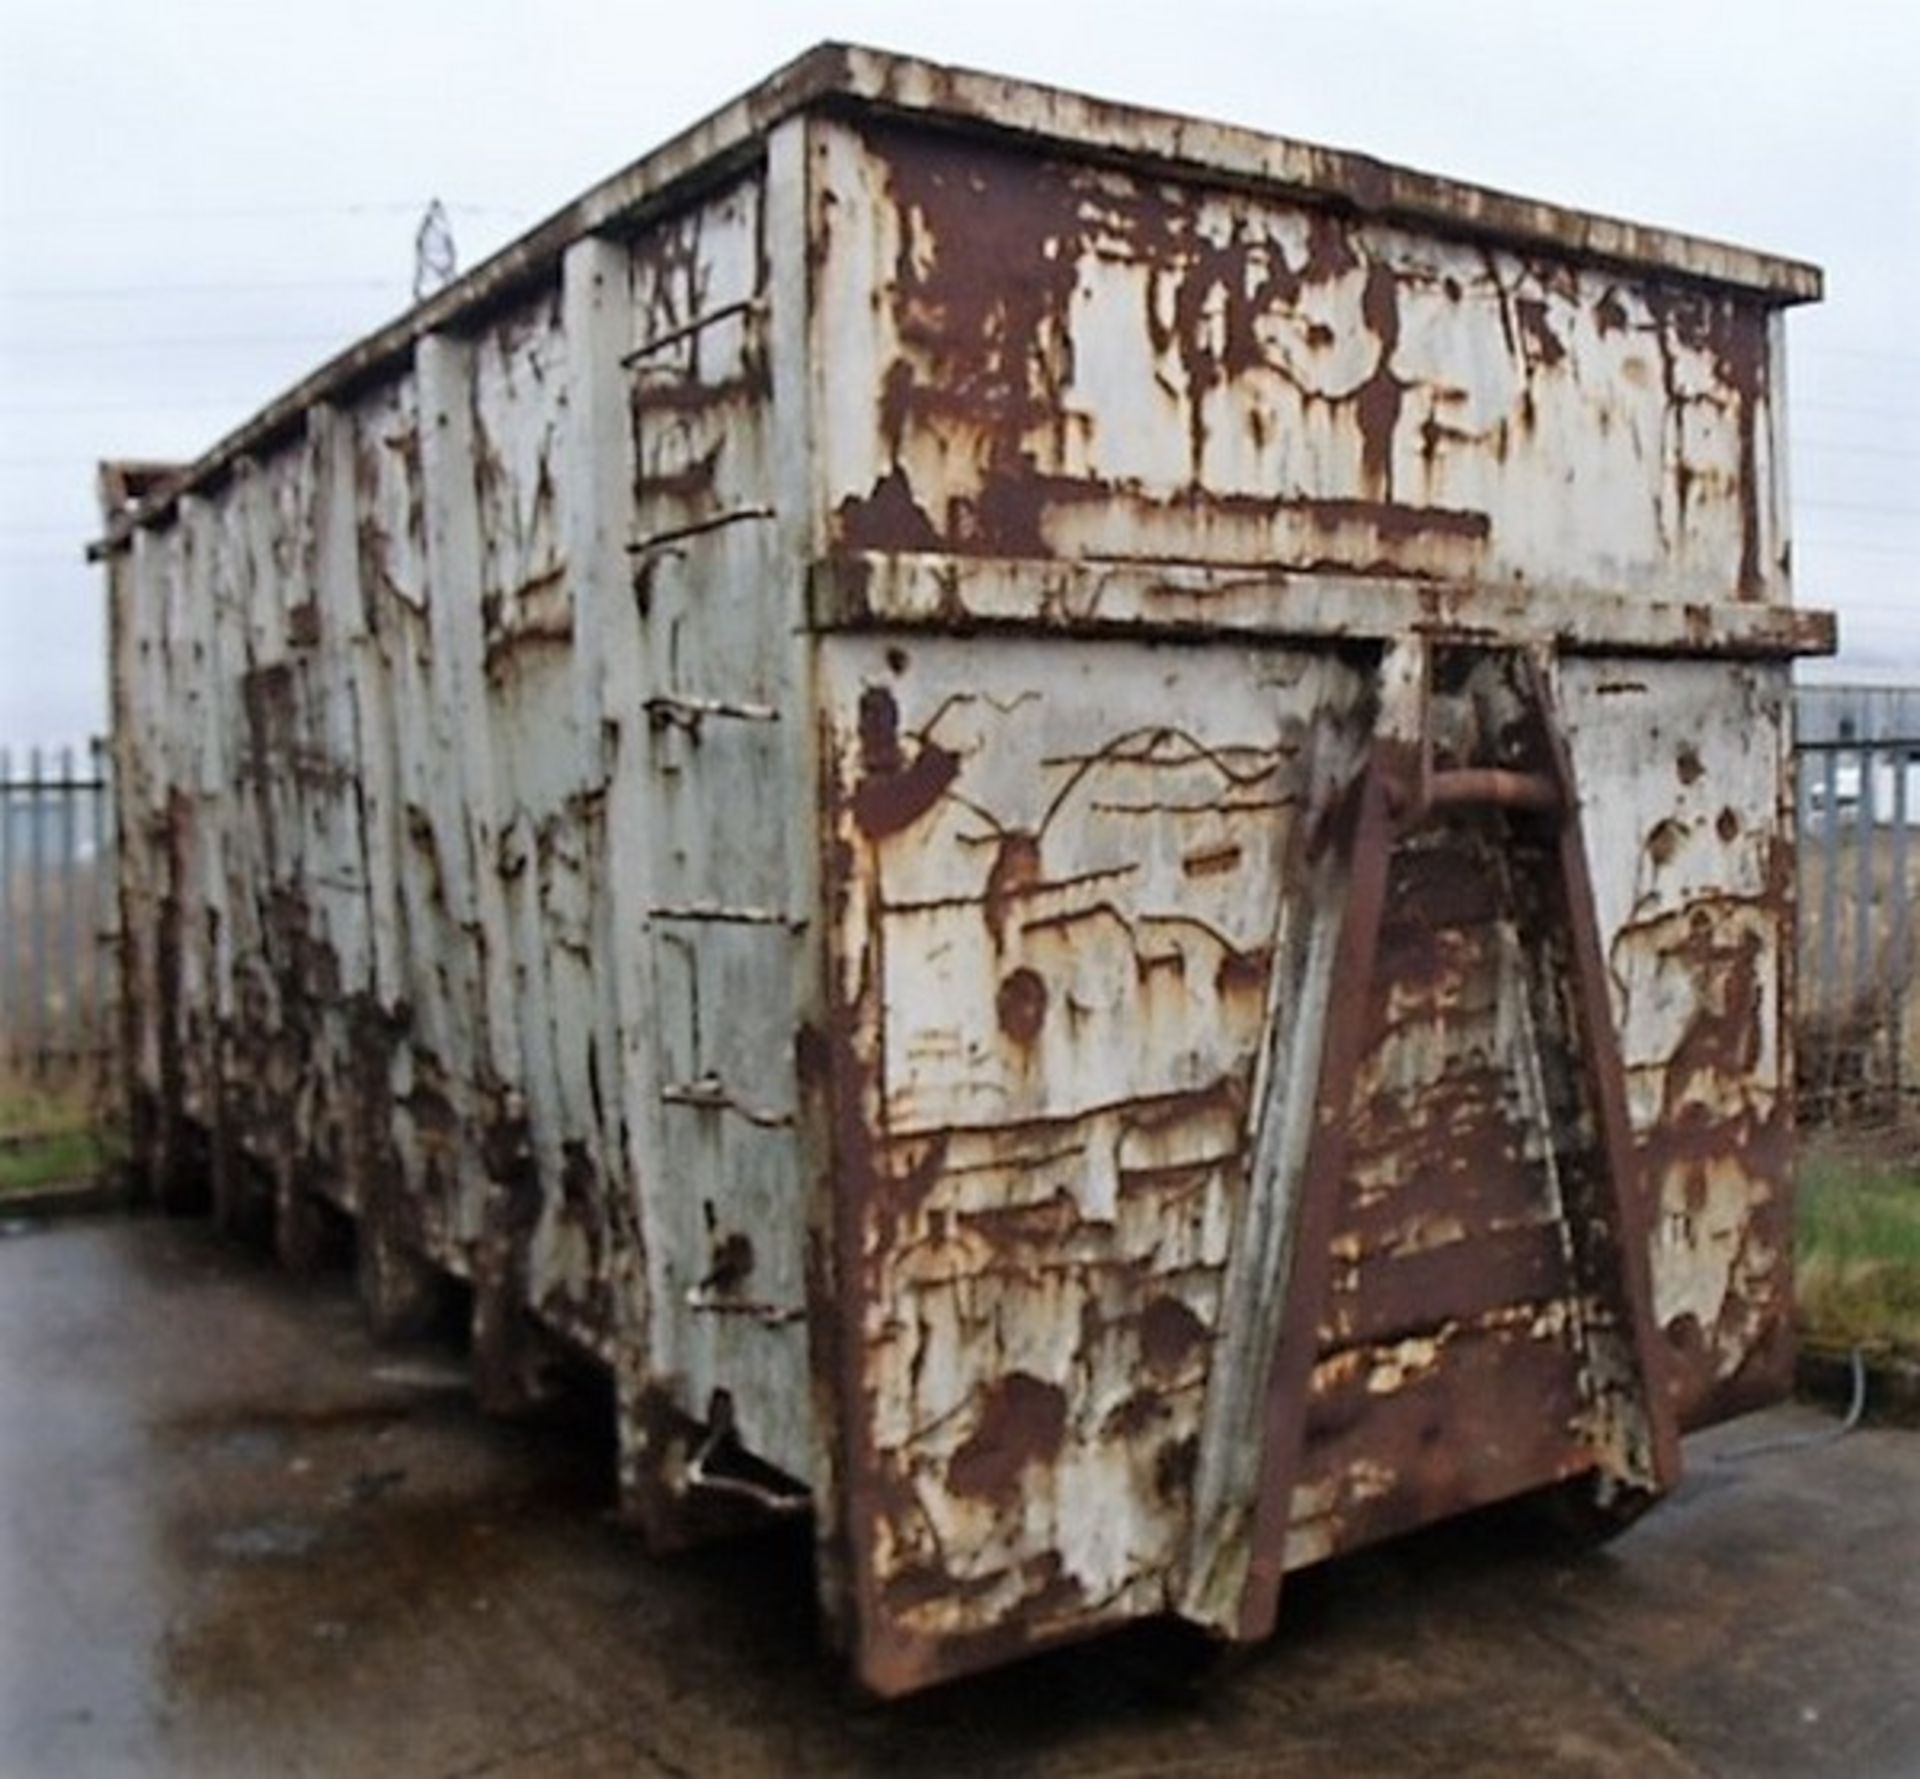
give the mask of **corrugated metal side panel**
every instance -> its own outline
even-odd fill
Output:
[[[220,1071],[222,1097],[217,1131],[223,1166],[239,1171],[255,1165],[270,1175],[286,1172],[302,1056],[293,1052],[282,976],[270,967],[282,908],[276,895],[289,881],[288,849],[300,843],[285,736],[293,718],[292,675],[287,663],[285,609],[270,567],[267,477],[251,464],[213,509],[218,516],[221,595],[217,619],[225,693],[214,700],[228,737],[229,779],[224,809],[227,930],[226,978],[230,1000]]]
[[[223,967],[230,981],[218,1118],[207,1115],[218,1150],[255,1161],[277,1182],[321,1183],[357,1206],[384,1165],[382,1085],[357,1063],[375,940],[366,913],[370,879],[363,822],[361,710],[353,668],[366,623],[357,595],[352,490],[337,486],[346,434],[339,415],[317,414],[305,440],[239,475],[217,502],[222,512],[191,578],[195,605],[213,613],[229,587],[239,607],[222,627],[223,651],[195,664],[203,696],[218,718],[227,773],[218,820],[231,853],[222,884],[203,878],[206,894],[224,893],[231,929]],[[165,538],[178,546],[194,537],[192,513]]]
[[[457,709],[434,674],[434,636],[451,628],[452,613],[434,611],[418,379],[410,374],[362,398],[351,415],[361,598],[368,632],[362,667],[369,774],[361,786],[369,846],[376,859],[368,912],[375,936],[376,996],[384,1012],[399,1026],[390,1063],[395,1147],[409,1197],[419,1202],[441,1252],[459,1253],[481,1228],[477,1184],[486,1177],[483,1136],[496,1112],[487,1092],[486,1013]]]
[[[364,1238],[471,1276],[502,1196],[527,1183],[517,1145],[529,1123],[520,1067],[501,1068],[495,1034],[513,1031],[522,1006],[510,984],[490,996],[482,960],[510,958],[511,930],[479,888],[502,864],[479,847],[494,831],[485,682],[459,670],[463,632],[478,663],[483,585],[462,567],[478,561],[479,464],[423,441],[418,380],[410,376],[369,393],[351,411],[315,410],[303,440],[263,462],[242,464],[213,502],[186,501],[174,528],[143,535],[136,557],[154,556],[182,591],[159,605],[148,588],[130,589],[128,623],[141,628],[147,607],[181,614],[151,658],[117,681],[123,745],[143,724],[197,741],[196,759],[167,758],[183,934],[206,934],[204,963],[187,941],[175,995],[144,1002],[139,1019],[174,1034],[183,1054],[215,1056],[204,1029],[218,1020],[218,1078],[177,1100],[187,1119],[211,1136],[219,1166],[249,1169],[285,1207],[302,1191],[320,1192],[360,1215]],[[548,1320],[589,1346],[605,1342],[606,1313],[569,1314],[576,1277],[560,1266],[536,1291]],[[504,431],[519,424],[504,397],[462,378],[461,417],[486,410]],[[517,498],[514,461],[487,484],[503,501]],[[445,365],[466,366],[467,349],[436,342],[445,396]],[[128,931],[171,930],[147,908]],[[550,1128],[559,1115],[551,1090],[539,1110]],[[195,849],[197,828],[214,835],[218,852]],[[523,533],[498,519],[510,545]]]
[[[168,648],[175,659],[192,664],[185,678],[173,741],[176,782],[185,795],[185,834],[177,835],[185,893],[180,952],[180,994],[185,1015],[182,1037],[184,1105],[196,1119],[209,1122],[219,1097],[220,1028],[227,995],[221,956],[228,918],[223,867],[224,824],[220,814],[230,783],[215,692],[221,659],[216,619],[223,592],[218,530],[202,502],[183,503],[177,571],[168,585]]]
[[[302,1121],[312,1090],[305,1082],[318,1033],[285,1005],[317,972],[333,979],[303,944],[309,891],[338,925],[337,898],[359,893],[362,876],[355,830],[341,825],[340,799],[354,779],[311,659],[295,667],[287,652],[290,633],[313,643],[311,591],[290,584],[310,566],[295,546],[277,541],[274,521],[291,512],[303,538],[311,499],[311,455],[304,447],[283,453],[270,470],[242,476],[220,502],[184,502],[172,529],[149,535],[137,551],[149,570],[132,590],[129,620],[136,628],[161,619],[152,654],[133,670],[129,706],[165,740],[149,754],[166,787],[171,888],[159,907],[145,906],[130,935],[159,931],[174,965],[143,1012],[182,1060],[172,1108],[204,1135],[226,1132],[238,1155],[281,1163],[290,1121]],[[181,1158],[203,1172],[211,1158],[196,1143]],[[324,853],[328,842],[346,851],[337,861]]]
[[[1781,598],[1785,584],[1782,515],[1773,499],[1772,381],[1766,312],[1736,298],[1432,235],[1271,198],[1173,184],[921,128],[819,125],[812,199],[835,365],[821,438],[834,541],[844,550],[1247,564],[1642,594],[1676,600]]]
[[[423,1258],[473,1281],[483,1376],[502,1324],[525,1312],[616,1365],[630,1446],[644,1445],[647,1400],[698,1420],[722,1391],[751,1450],[803,1478],[814,1460],[803,1312],[803,1172],[795,1123],[795,996],[811,911],[794,900],[812,870],[792,863],[803,578],[774,519],[765,182],[757,171],[623,244],[581,243],[560,286],[492,315],[470,339],[426,338],[409,372],[309,416],[303,437],[143,531],[113,569],[120,619],[115,688],[126,822],[130,1019],[151,1158],[191,1174],[200,1143],[257,1198],[324,1194],[360,1216],[363,1250],[402,1268]]]
[[[231,512],[194,497],[182,501],[178,518],[185,596],[182,615],[192,632],[183,657],[197,665],[200,684],[189,701],[194,720],[190,737],[196,757],[191,765],[193,882],[204,909],[189,954],[195,959],[197,980],[183,984],[186,1041],[195,1074],[204,1071],[204,1091],[188,1097],[194,1114],[215,1131],[226,1125],[230,1047],[239,1028],[244,981],[233,966],[244,950],[258,951],[258,913],[244,889],[242,836],[229,816],[244,767],[220,696],[244,652],[242,536]],[[226,1166],[226,1156],[209,1156],[215,1167]]]
[[[515,1052],[512,1083],[531,1153],[525,1203],[504,1209],[518,1252],[514,1288],[546,1320],[602,1354],[610,1354],[619,1321],[613,1306],[610,1197],[625,1184],[625,1168],[607,1166],[595,1100],[600,1025],[592,955],[592,868],[600,813],[598,785],[584,782],[575,677],[574,578],[565,551],[572,489],[563,460],[570,362],[558,288],[493,323],[472,342],[466,360],[472,409],[485,734],[477,742],[490,758],[492,820],[481,842],[480,866],[499,886],[486,941],[507,959],[513,1007],[494,1006],[493,1017]]]
[[[165,645],[176,672],[174,721],[166,739],[169,776],[174,789],[170,812],[173,872],[178,914],[176,989],[182,1014],[179,1033],[181,1110],[204,1125],[217,1103],[217,941],[221,899],[217,875],[220,820],[215,798],[222,794],[217,738],[210,734],[211,674],[217,664],[211,648],[210,554],[204,544],[204,512],[187,510],[164,579]]]
[[[110,560],[112,658],[110,668],[114,690],[114,766],[124,1059],[135,1142],[144,1161],[157,1163],[167,1085],[162,1064],[161,915],[168,865],[165,822],[164,702],[153,689],[165,655],[156,660],[164,603],[149,596],[156,543],[136,536],[128,550]]]

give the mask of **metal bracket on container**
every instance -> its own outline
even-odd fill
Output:
[[[684,1297],[685,1306],[693,1313],[749,1318],[769,1327],[787,1326],[804,1320],[807,1312],[803,1307],[733,1297],[704,1284],[690,1287]]]
[[[696,735],[706,718],[719,718],[758,723],[776,723],[781,715],[775,707],[761,703],[670,694],[651,695],[642,706],[655,730],[677,727]]]
[[[796,933],[804,931],[810,924],[806,917],[783,910],[741,905],[737,906],[713,903],[654,904],[646,910],[650,919],[678,923],[707,923],[775,927],[782,927]]]
[[[722,321],[738,317],[752,323],[767,313],[767,302],[763,296],[755,296],[719,305],[679,325],[662,330],[623,355],[620,362],[624,368],[633,368],[652,356],[687,340]]]
[[[674,547],[690,539],[743,522],[770,520],[776,516],[774,507],[763,504],[754,504],[716,512],[700,519],[652,532],[628,542],[625,547],[628,555],[637,560]]]
[[[663,1103],[729,1112],[757,1127],[767,1129],[784,1129],[794,1125],[794,1114],[752,1107],[738,1101],[718,1075],[710,1072],[691,1082],[668,1084],[661,1088],[659,1097]]]
[[[729,1392],[715,1390],[709,1410],[708,1431],[688,1462],[683,1476],[686,1490],[742,1499],[769,1515],[786,1516],[804,1514],[811,1510],[811,1494],[786,1480],[747,1454],[737,1435]],[[730,1462],[736,1467],[729,1471],[720,1467]],[[753,1473],[766,1471],[767,1481]]]

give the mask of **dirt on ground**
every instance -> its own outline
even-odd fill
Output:
[[[854,1700],[815,1633],[805,1535],[751,1541],[668,1561],[609,1519],[610,1462],[589,1418],[530,1427],[485,1421],[472,1410],[456,1348],[375,1348],[344,1283],[298,1284],[197,1226],[149,1220],[9,1224],[0,1245],[0,1773],[256,1775],[1123,1775],[1776,1775],[1895,1779],[1920,1769],[1920,1433],[1869,1427],[1836,1441],[1746,1450],[1830,1428],[1827,1410],[1789,1407],[1692,1441],[1679,1494],[1604,1553],[1572,1558],[1523,1541],[1500,1515],[1424,1535],[1295,1578],[1277,1640],[1198,1681],[1179,1643],[1153,1628],[1053,1655],[885,1708]]]

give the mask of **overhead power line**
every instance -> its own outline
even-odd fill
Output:
[[[401,292],[404,283],[398,278],[180,282],[163,282],[110,285],[40,286],[8,289],[0,286],[0,300],[139,300],[178,295],[268,294],[283,295],[297,292],[374,291]]]
[[[163,207],[114,211],[98,210],[0,212],[0,227],[95,227],[101,224],[152,221],[174,224],[200,221],[219,222],[234,220],[296,220],[330,216],[419,215],[423,204],[417,199],[336,204],[279,204],[263,206],[203,207]],[[526,207],[479,202],[446,202],[443,207],[453,213],[521,218],[532,214]]]
[[[1794,356],[1804,355],[1823,358],[1838,358],[1920,365],[1920,354],[1876,348],[1844,347],[1812,345],[1794,345],[1790,350]]]
[[[344,335],[337,331],[328,333],[245,335],[135,336],[105,337],[93,341],[71,340],[7,342],[2,350],[29,354],[54,353],[90,353],[127,350],[189,350],[291,345],[318,346],[340,343]]]
[[[1795,549],[1803,553],[1810,552],[1817,556],[1831,554],[1882,556],[1910,561],[1914,553],[1911,546],[1846,539],[1828,535],[1810,535],[1800,532],[1795,539]]]
[[[51,414],[194,410],[201,411],[262,405],[263,395],[257,390],[249,394],[187,399],[121,399],[102,401],[58,401],[0,404],[0,415],[46,415]]]
[[[1794,450],[1820,450],[1851,455],[1861,455],[1897,458],[1909,458],[1920,457],[1920,447],[1890,446],[1794,437],[1790,440]]]
[[[1920,404],[1903,407],[1835,402],[1795,396],[1792,402],[1793,412],[1815,412],[1825,414],[1839,414],[1920,422]]]
[[[1920,507],[1887,503],[1841,501],[1795,496],[1792,503],[1797,508],[1826,512],[1837,512],[1909,519],[1920,518]]]

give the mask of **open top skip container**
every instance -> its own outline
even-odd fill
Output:
[[[1789,608],[1780,309],[1819,292],[1813,269],[1226,128],[849,48],[823,47],[675,140],[306,381],[189,468],[106,467],[130,1058],[141,1159],[168,1192],[209,1177],[223,1217],[272,1216],[289,1257],[309,1254],[327,1202],[353,1213],[369,1301],[392,1321],[440,1274],[470,1281],[482,1393],[511,1404],[554,1339],[603,1361],[618,1389],[623,1501],[663,1541],[810,1508],[826,1608],[866,1683],[892,1692],[1167,1610],[1234,1638],[1269,1629],[1285,1571],[1469,1506],[1553,1487],[1618,1520],[1673,1481],[1678,1431],[1778,1397],[1789,1374],[1790,657],[1831,646],[1831,621]]]

